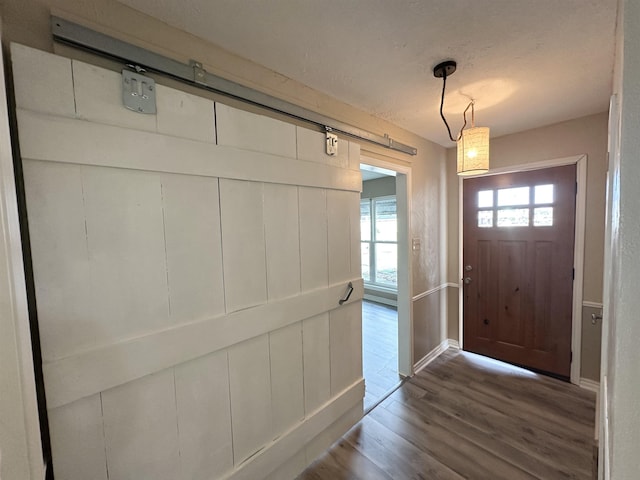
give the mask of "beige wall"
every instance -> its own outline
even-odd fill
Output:
[[[602,303],[603,258],[605,215],[605,196],[607,161],[607,125],[608,117],[606,112],[498,138],[491,140],[491,168],[497,168],[521,165],[529,163],[583,154],[587,155],[586,227],[585,234],[583,301],[589,303]],[[449,253],[447,274],[450,282],[458,283],[459,270],[458,257],[458,212],[459,196],[458,179],[455,172],[455,148],[448,150],[448,173]],[[599,379],[599,349],[594,347],[600,343],[600,324],[594,325],[590,322],[583,322],[582,359],[590,358],[582,363],[581,376],[594,380]],[[456,332],[458,328],[458,319],[457,310],[451,310],[449,317],[449,332]]]

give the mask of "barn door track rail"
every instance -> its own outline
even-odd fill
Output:
[[[113,59],[188,83],[192,85],[300,120],[316,125],[325,131],[342,134],[411,155],[417,155],[416,148],[394,140],[387,134],[379,135],[339,121],[334,119],[209,73],[204,70],[201,62],[193,60],[188,64],[182,63],[170,58],[55,16],[51,16],[52,33],[55,40]]]

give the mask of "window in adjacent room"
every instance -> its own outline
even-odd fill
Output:
[[[396,199],[395,195],[361,200],[361,239],[362,273],[365,283],[395,289],[397,288],[397,222]]]

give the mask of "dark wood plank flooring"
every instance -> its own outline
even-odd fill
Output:
[[[400,378],[398,374],[398,349],[397,310],[393,307],[367,301],[363,301],[362,323],[363,327],[363,375],[365,379],[365,392],[364,405],[365,411],[373,406],[391,390],[398,385]]]
[[[472,354],[450,349],[392,394],[311,465],[299,478],[320,480],[355,479],[485,479],[496,480],[539,479],[591,479],[595,408],[595,395],[578,387]]]

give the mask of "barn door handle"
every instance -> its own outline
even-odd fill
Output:
[[[349,282],[347,288],[347,292],[345,297],[340,299],[339,301],[339,305],[341,305],[344,303],[348,301],[354,289],[352,283],[353,282]]]

